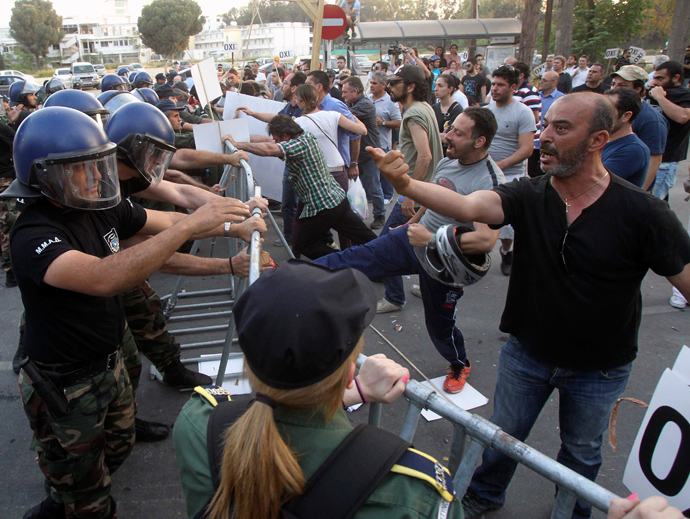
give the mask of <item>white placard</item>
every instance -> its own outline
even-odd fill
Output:
[[[465,62],[468,60],[469,56],[469,54],[467,50],[463,52],[458,55],[460,56],[462,61]]]
[[[630,60],[632,64],[636,64],[640,62],[640,61],[646,54],[644,50],[644,49],[636,47],[630,47],[631,51],[631,53]]]
[[[619,52],[620,48],[612,48],[606,50],[605,59],[614,59],[618,57]]]
[[[488,398],[483,395],[469,384],[466,383],[463,389],[460,393],[453,394],[443,393],[456,405],[465,410],[473,409],[488,404]],[[428,421],[433,421],[443,418],[431,410],[422,410],[421,415]],[[441,376],[431,380],[436,387],[442,388],[446,376]],[[421,384],[432,390],[435,390],[428,382],[424,381]]]
[[[230,133],[236,142],[249,142],[249,127],[246,119],[233,119],[204,124],[196,124],[193,129],[195,141],[196,149],[216,153],[224,153],[223,145],[221,141],[221,137]]]
[[[248,380],[244,375],[244,357],[240,358],[229,359],[226,368],[225,376],[222,387],[228,391],[232,395],[237,395],[250,394],[252,390]],[[209,376],[215,380],[218,374],[220,364],[220,360],[211,360],[209,361],[203,361],[199,362],[199,372]],[[200,355],[203,357],[208,355]]]
[[[294,53],[292,49],[287,49],[285,50],[281,50],[278,54],[278,56],[281,61],[286,60],[290,60],[294,58]]]
[[[262,188],[262,195],[278,201],[282,200],[282,179],[285,162],[275,157],[259,157],[248,153],[249,159],[248,163],[252,170],[255,180]],[[237,108],[244,106],[255,112],[270,113],[277,113],[285,106],[283,103],[233,92],[227,92],[224,108],[224,119],[233,119]],[[267,124],[243,113],[239,113],[238,118],[247,120],[250,135],[256,135],[267,136],[266,128]]]
[[[666,368],[656,388],[638,433],[626,466],[623,482],[632,492],[637,492],[642,500],[657,494],[665,497],[671,505],[687,512],[690,508],[690,463],[687,458],[690,447],[690,370],[690,349],[684,346],[672,370]]]
[[[546,68],[546,63],[543,64],[538,66],[533,69],[533,74],[535,77],[539,77],[542,76]]]
[[[218,79],[217,70],[214,58],[209,58],[194,65],[191,70],[193,80],[196,87],[197,95],[199,101],[202,107],[206,106],[209,102],[222,96],[222,93]]]
[[[227,42],[229,43],[224,43],[223,47],[224,51],[233,52],[237,52],[239,49],[239,44],[235,42]]]

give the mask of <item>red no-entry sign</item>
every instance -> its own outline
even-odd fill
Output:
[[[346,15],[342,8],[336,5],[326,4],[324,6],[324,10],[322,30],[322,39],[329,40],[333,40],[342,35],[346,28]]]

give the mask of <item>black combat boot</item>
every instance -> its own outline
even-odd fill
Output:
[[[65,508],[63,503],[59,503],[53,500],[51,496],[48,496],[45,500],[32,508],[23,515],[23,519],[65,519]]]
[[[197,386],[205,386],[213,384],[213,380],[208,376],[188,369],[181,363],[180,359],[176,359],[165,368],[163,380],[165,384],[178,389],[192,389]]]
[[[135,417],[136,442],[155,442],[163,440],[169,435],[170,427],[167,425],[162,423],[146,421]]]

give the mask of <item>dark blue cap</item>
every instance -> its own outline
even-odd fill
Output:
[[[161,101],[156,104],[156,108],[157,108],[161,111],[166,114],[170,111],[173,110],[179,111],[185,108],[181,107],[178,107],[173,101],[169,99],[164,99],[166,100]]]

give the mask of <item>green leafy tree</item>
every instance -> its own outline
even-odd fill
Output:
[[[572,51],[577,54],[586,54],[592,61],[599,61],[603,59],[607,48],[628,46],[631,42],[632,36],[641,33],[645,16],[645,10],[650,7],[650,2],[646,0],[577,0],[574,13],[575,19],[573,34]]]
[[[10,23],[10,34],[19,44],[22,48],[35,57],[37,69],[40,65],[40,58],[47,55],[50,47],[59,44],[62,38],[60,30],[62,19],[53,8],[52,2],[44,0],[17,0],[13,8]]]
[[[201,7],[193,0],[155,0],[150,4],[144,7],[138,21],[138,28],[143,44],[162,55],[171,55],[177,52],[181,52],[187,48],[190,36],[195,35],[202,31],[205,19],[201,14]]]

